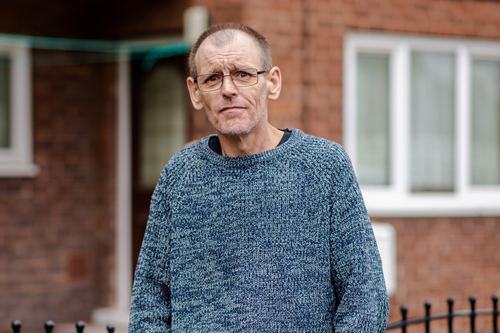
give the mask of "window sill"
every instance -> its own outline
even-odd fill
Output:
[[[456,193],[402,193],[388,190],[362,189],[363,195],[368,212],[371,216],[392,217],[414,217],[463,216],[500,216],[500,188],[494,187],[495,188],[475,189],[462,194]]]
[[[36,177],[39,173],[39,168],[37,165],[29,163],[23,164],[6,164],[0,165],[0,178],[29,178]]]

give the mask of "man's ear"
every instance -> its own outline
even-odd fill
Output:
[[[278,99],[279,95],[280,95],[282,82],[281,73],[280,69],[278,67],[274,67],[269,71],[267,81],[268,79],[268,98],[272,100],[274,100]]]
[[[195,83],[193,78],[189,77],[188,76],[187,83],[187,84],[191,100],[193,105],[195,109],[200,110],[204,107],[200,96],[200,92],[196,83]]]

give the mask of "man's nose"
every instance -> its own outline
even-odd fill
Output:
[[[237,88],[232,80],[231,76],[229,75],[225,75],[222,79],[222,85],[221,90],[223,95],[226,96],[233,96],[237,95],[238,91]]]

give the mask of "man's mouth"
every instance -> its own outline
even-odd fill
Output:
[[[228,107],[224,107],[219,110],[219,112],[230,111],[238,111],[244,109],[244,107],[240,106],[226,106]]]

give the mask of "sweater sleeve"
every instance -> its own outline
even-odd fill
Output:
[[[385,332],[388,317],[389,307],[388,298],[383,274],[381,261],[373,231],[351,163],[346,153],[340,147],[340,157],[335,164],[331,230],[330,234],[331,254],[331,270],[332,282],[336,299],[335,305],[336,311],[334,315],[334,331],[338,333],[357,332]]]
[[[152,332],[171,332],[170,272],[169,268],[170,240],[170,209],[168,204],[164,182],[164,173],[159,182],[153,194],[151,202],[148,222],[136,269],[132,297],[129,328],[129,332],[145,333]]]

